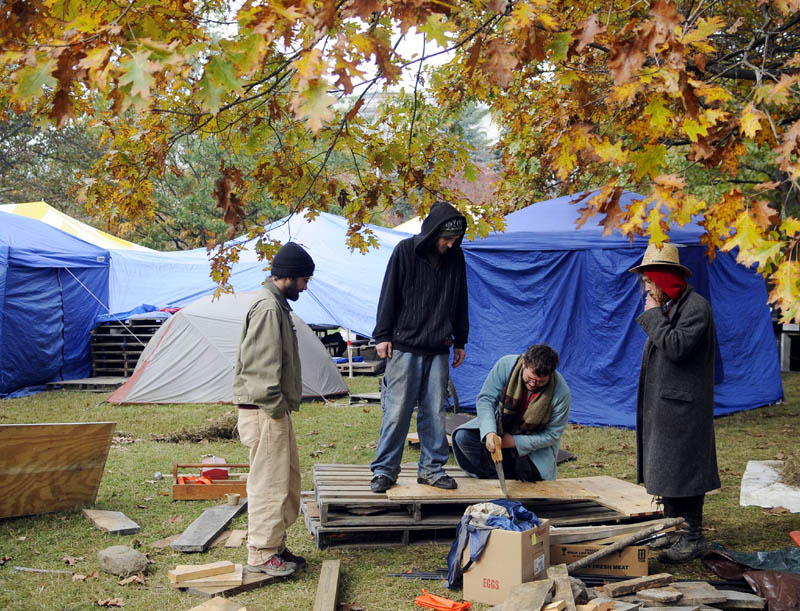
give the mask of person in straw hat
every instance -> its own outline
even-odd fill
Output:
[[[714,398],[716,335],[711,305],[685,281],[692,274],[679,260],[678,247],[667,242],[660,250],[654,243],[649,245],[640,264],[629,270],[640,275],[645,295],[644,311],[636,320],[647,335],[639,378],[637,402],[637,483],[644,483],[647,492],[661,499],[666,517],[684,517],[687,529],[662,541],[659,562],[679,563],[698,558],[706,549],[707,543],[702,531],[702,513],[705,493],[720,487],[714,432]]]

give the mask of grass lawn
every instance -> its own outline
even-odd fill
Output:
[[[225,457],[229,463],[248,462],[245,448],[236,440],[165,443],[151,439],[151,435],[197,430],[233,411],[230,405],[160,405],[117,406],[100,403],[104,395],[72,392],[51,392],[0,402],[0,423],[116,421],[115,436],[94,508],[121,511],[143,528],[137,535],[113,537],[94,529],[78,510],[0,520],[0,609],[95,609],[99,600],[121,598],[127,610],[189,609],[203,600],[169,588],[166,572],[176,565],[224,560],[246,562],[246,550],[217,547],[204,554],[186,554],[150,547],[151,543],[183,531],[201,512],[219,501],[171,501],[169,478],[152,485],[153,472],[171,473],[173,463],[196,463],[209,454]],[[778,459],[797,449],[800,406],[800,373],[784,374],[785,403],[716,419],[717,447],[722,488],[706,497],[707,537],[737,551],[772,550],[792,545],[787,532],[800,529],[800,514],[773,514],[763,508],[739,506],[739,485],[748,460]],[[386,576],[390,573],[414,570],[427,571],[445,567],[449,544],[433,544],[376,550],[317,549],[301,518],[290,529],[289,547],[309,559],[308,571],[282,582],[236,596],[236,601],[260,609],[300,610],[312,608],[322,560],[339,558],[342,562],[343,584],[339,600],[373,611],[417,608],[412,601],[424,588],[432,593],[459,600],[461,591],[447,591],[443,581],[414,581]],[[349,406],[344,399],[331,407],[318,402],[304,404],[294,420],[300,452],[303,490],[310,490],[313,463],[370,463],[382,416],[379,405]],[[579,458],[560,467],[559,477],[606,475],[635,481],[635,438],[632,430],[569,425],[561,446]],[[96,552],[117,543],[138,548],[153,561],[144,585],[118,585],[119,578],[102,572],[93,579],[74,581],[68,576],[15,572],[12,566],[69,570],[88,576],[99,569]],[[677,567],[660,565],[652,558],[650,573],[668,571],[680,578],[719,579],[698,561]],[[348,381],[353,392],[377,392],[377,378],[358,377]],[[419,451],[406,446],[404,462],[417,462]],[[246,529],[245,514],[234,521],[232,528]],[[74,566],[65,565],[67,555],[79,559]],[[489,606],[474,604],[479,611]]]

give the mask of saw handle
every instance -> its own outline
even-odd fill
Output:
[[[495,433],[488,433],[487,437],[493,439],[494,445],[494,450],[491,454],[493,462],[498,463],[502,462],[503,456],[502,457],[501,438]]]

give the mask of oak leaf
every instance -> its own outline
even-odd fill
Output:
[[[51,59],[37,65],[31,66],[25,66],[18,71],[15,75],[16,84],[14,88],[14,93],[19,100],[23,102],[27,102],[44,94],[46,89],[51,89],[56,86],[57,80],[51,75],[56,67],[56,61]]]
[[[608,56],[607,65],[613,77],[615,84],[620,85],[629,82],[644,64],[646,58],[642,52],[636,40],[632,39],[615,42],[611,44]]]
[[[514,46],[501,39],[496,38],[488,42],[485,47],[486,59],[484,66],[484,70],[488,73],[489,79],[498,86],[504,89],[509,86],[514,77],[514,71],[517,67],[518,61],[517,57],[513,54]]]
[[[607,29],[601,25],[597,14],[593,14],[578,24],[578,27],[572,33],[575,40],[574,45],[571,50],[579,54],[587,45],[592,43],[597,35],[602,33]]]

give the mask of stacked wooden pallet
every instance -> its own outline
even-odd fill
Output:
[[[450,473],[459,483],[457,490],[444,490],[416,483],[416,465],[403,465],[397,484],[383,494],[372,493],[368,485],[372,475],[368,465],[344,465],[316,464],[313,473],[314,491],[303,492],[301,508],[306,526],[314,536],[317,547],[357,545],[372,546],[400,545],[423,540],[450,541],[466,506],[503,497],[497,480],[476,480],[453,468]],[[509,481],[509,498],[521,501],[527,508],[556,525],[584,524],[646,519],[660,514],[651,497],[639,486],[607,476],[562,479],[551,482],[528,483]]]
[[[111,321],[102,323],[91,331],[91,352],[93,376],[128,376],[132,375],[140,355],[150,339],[161,326],[163,319],[157,318],[141,318],[122,321]]]

